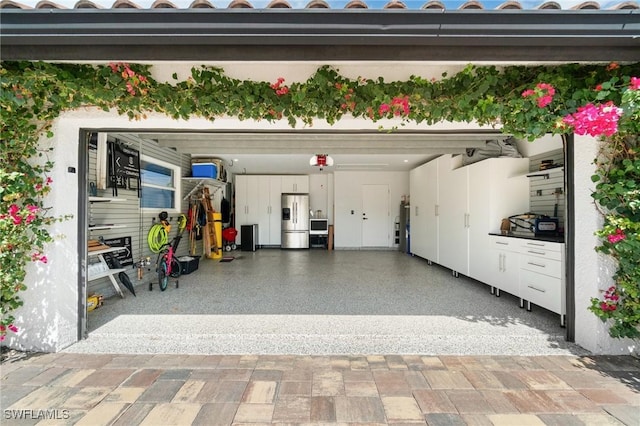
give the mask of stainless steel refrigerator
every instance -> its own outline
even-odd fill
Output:
[[[304,248],[309,249],[309,194],[282,194],[282,230],[281,247],[287,249]]]

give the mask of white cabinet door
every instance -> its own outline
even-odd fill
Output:
[[[269,208],[269,240],[271,245],[281,245],[281,196],[282,192],[281,187],[281,176],[271,176],[269,181],[270,185],[269,192],[270,197]]]
[[[410,172],[410,249],[412,254],[437,263],[438,261],[438,218],[437,214],[438,208],[438,160],[434,160],[430,162],[418,167]]]
[[[423,174],[425,166],[424,165],[410,171],[410,245],[409,249],[412,254],[425,258],[425,248],[426,236],[425,227],[423,219],[424,215],[419,214],[425,212],[425,207],[423,203],[424,193],[424,181]]]
[[[528,170],[528,159],[496,158],[485,160],[465,167],[468,171],[469,245],[469,276],[480,281],[487,282],[491,279],[487,268],[490,244],[489,233],[499,233],[501,220],[517,213],[529,211],[529,191],[527,179],[522,177],[516,178],[512,176],[521,175]]]
[[[468,241],[469,225],[467,168],[452,170],[450,158],[445,158],[441,164],[438,178],[440,195],[439,204],[439,211],[440,219],[438,228],[439,242],[439,264],[449,268],[456,272],[468,275],[469,271],[469,246]]]
[[[489,255],[490,259],[488,263],[488,277],[485,283],[502,291],[507,292],[515,296],[519,297],[519,263],[518,242],[513,238],[505,237],[489,236]]]
[[[258,207],[259,215],[258,222],[259,245],[271,245],[270,230],[270,205],[271,201],[270,192],[270,176],[259,176],[258,183]]]
[[[238,233],[235,241],[241,241],[241,226],[251,224],[260,224],[259,185],[259,176],[251,175],[238,175],[235,179],[235,227]]]
[[[309,176],[305,175],[285,175],[281,177],[282,185],[282,193],[309,193]]]

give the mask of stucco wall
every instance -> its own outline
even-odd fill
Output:
[[[576,212],[575,227],[575,238],[576,256],[575,269],[576,343],[592,352],[602,354],[625,354],[633,352],[638,353],[638,345],[630,340],[613,339],[609,337],[605,324],[587,309],[590,304],[590,299],[601,295],[600,291],[611,286],[615,265],[611,258],[598,253],[594,249],[599,243],[594,233],[602,224],[602,216],[596,208],[591,194],[595,184],[591,181],[591,177],[595,172],[594,160],[597,156],[599,143],[595,138],[576,136],[575,141],[574,159],[575,171],[575,208]]]

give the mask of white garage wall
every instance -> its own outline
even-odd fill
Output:
[[[399,213],[399,206],[402,195],[409,193],[409,172],[334,172],[335,217],[334,244],[336,249],[355,249],[361,247],[362,237],[362,185],[369,184],[388,184],[390,192],[389,201],[390,212],[386,230],[380,230],[381,233],[386,231],[390,235],[389,242],[389,248],[394,247],[393,242],[394,222]]]
[[[576,216],[575,223],[575,245],[576,249],[575,270],[576,343],[595,353],[608,354],[618,354],[639,353],[640,349],[637,343],[630,340],[613,339],[609,337],[605,324],[592,313],[588,309],[591,297],[601,297],[601,290],[605,290],[612,285],[613,281],[611,277],[615,271],[615,265],[611,258],[595,251],[594,248],[599,245],[599,239],[593,234],[603,224],[603,218],[595,207],[591,194],[595,184],[590,180],[595,171],[594,159],[598,156],[599,148],[599,142],[594,138],[576,136],[574,153],[575,203]]]

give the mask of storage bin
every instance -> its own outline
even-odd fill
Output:
[[[181,274],[184,275],[189,274],[197,270],[199,266],[199,257],[182,256],[178,258],[181,266]]]
[[[217,171],[217,166],[212,163],[200,163],[196,164],[192,164],[192,177],[199,177],[216,179],[218,178]]]

